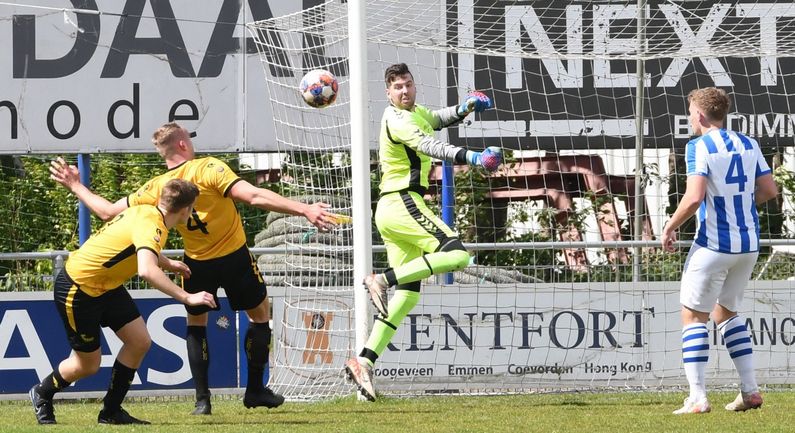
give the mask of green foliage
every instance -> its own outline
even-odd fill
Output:
[[[0,251],[17,252],[63,250],[75,250],[79,245],[77,217],[78,199],[50,178],[49,163],[56,155],[42,155],[34,157],[21,157],[3,156],[0,160],[0,187],[4,191],[0,196]],[[98,154],[91,157],[91,189],[111,202],[123,198],[136,190],[148,180],[165,172],[165,165],[158,154]],[[31,282],[32,275],[45,275],[53,272],[50,260],[39,261],[12,261],[0,262],[0,277],[9,274],[0,283],[3,288],[20,290],[26,287],[37,287],[42,284]],[[264,223],[263,211],[249,206],[241,205],[239,210],[244,220],[246,230],[251,239]],[[238,154],[216,156],[237,171],[240,167]],[[170,236],[166,247],[170,249],[182,248],[182,240],[175,230]],[[98,217],[91,217],[92,233],[104,224]],[[66,156],[67,163],[76,164],[75,156]],[[248,180],[253,181],[253,173],[241,175]]]
[[[91,188],[94,192],[108,200],[114,202],[125,197],[134,192],[147,181],[165,171],[165,166],[160,156],[156,154],[128,154],[124,155],[108,154],[99,154],[91,156]],[[102,220],[96,217],[92,217],[92,233],[104,224]],[[175,244],[174,236],[170,236],[167,248],[173,248]]]
[[[791,195],[784,195],[784,192],[791,192],[795,191],[795,173],[789,170],[783,165],[778,165],[773,171],[773,177],[778,186],[783,199],[789,201],[790,206],[790,210],[786,211],[781,211],[780,228],[783,234],[791,238],[795,233],[784,233],[784,221],[788,222],[790,225],[795,224],[795,213],[791,210],[793,203]],[[760,214],[760,220],[762,218]]]
[[[586,228],[586,218],[593,216],[606,223],[603,205],[616,199],[611,195],[597,195],[592,192],[584,192],[585,205],[572,204],[572,208],[564,211],[548,206],[535,213],[536,230],[514,235],[504,228],[527,222],[531,219],[525,210],[508,217],[502,204],[491,199],[488,195],[501,180],[489,177],[482,170],[467,170],[456,173],[456,227],[464,242],[514,242],[518,243],[559,241],[562,233],[572,227],[584,234]],[[560,258],[564,251],[561,247],[537,249],[489,250],[476,252],[476,262],[481,265],[513,268],[543,281],[552,282],[632,281],[634,272],[631,260],[634,250],[627,251],[630,262],[626,264],[609,263],[608,257],[611,251],[607,249],[591,251],[591,261],[586,272],[573,270]],[[640,281],[675,281],[680,279],[685,253],[668,254],[657,248],[644,248],[641,254]],[[663,182],[655,165],[644,166],[643,183]],[[623,222],[619,228],[623,239],[628,239],[630,235],[628,220]],[[513,164],[510,153],[506,164]],[[566,219],[561,218],[560,212],[566,212]]]
[[[76,210],[76,201],[70,197],[69,193],[49,179],[48,160],[29,157],[17,158],[18,168],[11,170],[4,170],[0,175],[0,187],[4,191],[0,196],[0,251],[12,252],[25,251],[42,251],[62,248],[76,243],[76,222],[72,216]]]
[[[71,250],[77,248],[77,199],[49,178],[48,165],[53,156],[6,156],[0,156],[0,251],[9,252]],[[463,242],[548,242],[558,240],[563,227],[558,223],[557,210],[547,207],[535,215],[537,228],[531,232],[515,234],[505,228],[529,221],[530,217],[524,210],[508,216],[507,202],[492,199],[488,194],[497,187],[504,186],[504,180],[489,176],[482,170],[457,171],[455,176],[456,190],[455,226]],[[616,266],[607,262],[607,251],[602,251],[586,273],[571,271],[561,260],[562,249],[495,250],[476,252],[478,264],[517,268],[543,281],[628,281],[632,279],[632,264]],[[260,185],[286,196],[303,195],[315,189],[350,188],[349,155],[296,152],[285,158],[282,175],[288,182]],[[166,171],[162,159],[157,154],[92,154],[91,189],[109,200],[115,201],[133,192],[147,180]],[[0,277],[10,275],[0,281],[0,287],[18,290],[46,283],[32,281],[31,276],[51,274],[53,265],[49,260],[35,261],[0,261]],[[644,249],[641,261],[641,279],[648,281],[678,280],[680,276],[685,254],[666,254],[657,249]],[[778,201],[773,200],[759,210],[763,237],[793,236],[783,232],[785,221],[794,222],[795,214],[782,212]],[[244,204],[237,204],[250,245],[255,235],[264,228],[267,212]],[[669,212],[673,212],[684,189],[686,176],[677,174],[663,180],[657,173],[657,167],[644,167],[644,181],[668,181],[671,193]],[[586,217],[598,211],[600,204],[614,197],[589,195],[591,205],[569,210],[567,222],[583,232]],[[795,191],[795,175],[774,159],[774,177],[782,191]],[[242,165],[237,154],[214,155],[224,161],[250,183],[257,184],[254,172]],[[767,268],[764,278],[785,278],[793,275],[793,266],[784,259]],[[373,211],[378,198],[379,171],[374,168],[371,172],[371,195]],[[672,153],[671,173],[683,173],[685,164],[681,157]],[[166,248],[182,248],[182,239],[173,232]],[[692,220],[681,231],[683,240],[691,237],[694,229]],[[375,257],[376,268],[386,264],[385,254]],[[99,228],[103,222],[94,216],[91,230]],[[621,229],[625,239],[628,235],[628,222],[623,222]],[[507,164],[513,164],[511,152],[506,152]],[[373,229],[374,242],[379,244],[378,233]],[[765,260],[769,252],[764,250],[760,262]],[[74,155],[66,159],[75,164]]]
[[[60,250],[76,246],[77,242],[76,200],[64,189],[56,186],[49,178],[48,159],[29,157],[4,157],[0,174],[0,188],[3,192],[0,196],[0,252],[18,252]],[[23,290],[40,286],[31,279],[37,272],[45,271],[52,266],[47,261],[16,261],[0,261],[0,274],[2,290]]]

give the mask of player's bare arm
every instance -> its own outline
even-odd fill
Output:
[[[299,216],[304,216],[311,223],[321,230],[325,230],[330,228],[335,225],[337,220],[334,215],[327,210],[331,205],[321,202],[308,204],[289,199],[269,190],[256,187],[245,181],[239,181],[233,185],[229,192],[229,196],[235,200],[266,210],[279,212]]]
[[[766,174],[756,179],[756,187],[754,195],[755,197],[755,203],[758,205],[762,204],[778,196],[778,188],[771,174]]]
[[[90,211],[104,221],[109,221],[128,207],[126,198],[121,198],[117,202],[113,203],[93,192],[80,182],[80,174],[76,166],[69,165],[63,158],[59,157],[52,161],[49,168],[51,179],[59,183],[72,193],[89,208]]]
[[[159,266],[159,258],[154,252],[148,249],[141,249],[137,252],[138,270],[139,276],[151,284],[158,290],[185,304],[193,306],[205,305],[216,309],[216,304],[214,298],[211,294],[204,291],[193,294],[188,293],[170,280],[165,274]]]
[[[184,262],[170,259],[162,255],[162,253],[158,255],[158,264],[160,268],[169,271],[179,274],[185,278],[190,278],[191,274],[190,268]]]
[[[703,202],[706,192],[707,179],[703,176],[695,175],[690,175],[687,180],[687,184],[685,193],[679,205],[669,221],[666,223],[661,236],[662,245],[665,250],[670,251],[675,251],[674,244],[676,240],[676,231],[680,225],[692,216]]]

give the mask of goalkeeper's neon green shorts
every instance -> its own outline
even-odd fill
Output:
[[[375,222],[386,247],[389,266],[394,268],[421,256],[425,253],[434,253],[446,239],[452,237],[457,237],[456,233],[450,228],[428,208],[421,196],[415,192],[396,192],[386,194],[379,199],[375,215]]]

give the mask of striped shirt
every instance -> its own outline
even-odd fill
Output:
[[[715,129],[687,143],[686,152],[687,176],[698,175],[707,177],[707,188],[705,198],[698,211],[698,226],[694,242],[703,247],[722,253],[745,253],[759,251],[759,222],[754,196],[756,178],[769,173],[770,169],[764,158],[757,142],[743,134],[723,129]]]

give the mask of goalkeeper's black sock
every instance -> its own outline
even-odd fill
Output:
[[[208,379],[209,359],[209,353],[207,337],[207,330],[205,326],[187,326],[187,337],[186,341],[190,368],[194,381],[196,392],[196,399],[201,400],[208,399],[210,395]]]
[[[246,392],[257,392],[264,390],[263,381],[264,369],[269,356],[269,347],[271,340],[271,331],[269,323],[250,323],[245,338],[245,348],[248,364],[248,375]]]

